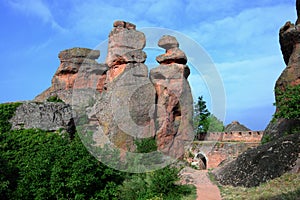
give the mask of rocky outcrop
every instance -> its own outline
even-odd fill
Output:
[[[113,23],[114,28],[109,35],[108,50],[106,59],[106,63],[109,67],[108,78],[110,82],[116,77],[122,73],[126,67],[126,64],[131,63],[144,63],[146,59],[146,54],[142,50],[146,44],[146,39],[144,33],[137,31],[135,25],[131,23],[122,21],[117,21]]]
[[[290,22],[286,22],[286,24],[280,29],[279,34],[279,38],[281,49],[285,63],[287,65],[276,82],[275,87],[275,99],[278,103],[279,91],[285,91],[287,87],[291,86],[295,86],[300,84],[300,27],[299,22],[300,4],[300,0],[297,0],[296,5],[298,18],[295,26]],[[272,140],[290,133],[296,130],[300,130],[300,119],[275,119],[270,122],[265,131],[265,137],[269,137],[270,140]],[[276,108],[276,112],[277,112],[279,108]]]
[[[286,119],[280,118],[282,119],[274,119],[269,123],[264,132],[264,137],[266,137],[271,141],[279,138],[286,135],[295,133],[296,131],[300,132],[300,119]]]
[[[225,128],[225,132],[238,131],[250,131],[250,129],[245,126],[241,124],[237,121],[233,121],[232,123],[228,124]]]
[[[268,143],[246,151],[231,162],[222,167],[218,168],[213,172],[220,183],[227,185],[251,187],[256,186],[262,183],[280,176],[285,173],[291,170],[298,172],[299,170],[300,142],[300,130],[294,129],[300,124],[298,119],[273,119],[270,123],[264,133],[263,139]],[[280,30],[279,36],[282,53],[287,66],[278,79],[275,86],[275,99],[277,100],[278,94],[276,91],[280,90],[284,93],[288,86],[292,86],[300,84],[300,48],[300,26],[287,22]],[[297,10],[299,7],[299,0],[297,0]]]
[[[151,81],[154,85],[156,92],[156,105],[157,103],[156,112],[156,138],[158,146],[158,149],[166,154],[176,158],[184,154],[184,147],[193,140],[193,132],[191,123],[193,108],[192,106],[193,102],[189,85],[187,81],[190,71],[187,65],[186,66],[187,59],[183,51],[179,50],[179,45],[175,37],[169,36],[164,36],[159,40],[158,45],[166,50],[166,54],[160,55],[156,58],[160,65],[150,71],[150,77]]]
[[[155,100],[155,91],[153,86],[148,77],[148,68],[144,63],[146,59],[146,53],[142,51],[146,43],[145,35],[141,32],[137,31],[134,24],[122,21],[115,21],[114,27],[109,35],[108,50],[106,61],[108,68],[105,89],[95,106],[95,116],[100,126],[104,133],[115,146],[126,151],[134,151],[134,138],[155,137],[153,116]]]
[[[292,169],[296,166],[298,158],[300,154],[300,133],[296,134],[290,135],[260,146],[256,148],[250,149],[242,154],[235,160],[227,164],[223,167],[215,169],[213,173],[221,184],[227,185],[240,186],[251,187],[258,186],[259,184],[278,177]]]
[[[12,125],[12,129],[29,129],[33,128],[40,129],[48,131],[54,131],[62,129],[73,135],[75,132],[75,126],[72,114],[72,111],[70,106],[64,103],[42,102],[44,103],[32,102],[25,102],[17,108],[15,114],[10,121]]]
[[[108,50],[105,64],[99,64],[95,61],[100,55],[99,51],[83,48],[76,48],[65,50],[59,53],[60,65],[53,78],[51,87],[34,99],[40,103],[29,103],[19,108],[15,118],[13,128],[40,128],[48,130],[55,130],[62,127],[68,128],[72,115],[61,114],[60,106],[64,105],[62,110],[71,108],[64,104],[50,104],[45,101],[53,95],[68,104],[71,104],[76,125],[87,147],[99,146],[111,148],[113,152],[117,148],[122,154],[135,151],[135,139],[152,137],[156,139],[158,147],[158,153],[167,155],[168,159],[183,156],[185,150],[194,138],[192,125],[193,101],[189,84],[187,80],[190,71],[187,65],[187,58],[184,52],[179,49],[179,44],[174,36],[164,36],[159,40],[158,45],[166,50],[165,54],[158,56],[157,61],[161,64],[156,68],[152,69],[149,76],[148,68],[144,63],[147,57],[143,49],[146,44],[145,34],[137,30],[134,24],[122,21],[116,21],[109,35]],[[50,121],[48,126],[46,120]]]
[[[275,91],[278,89],[283,90],[288,86],[291,85],[296,85],[300,84],[300,59],[299,55],[300,49],[300,25],[296,25],[296,26],[290,22],[287,22],[280,30],[280,31],[279,35],[281,48],[284,60],[287,66],[282,73],[277,81],[276,80]]]
[[[52,79],[52,83],[51,87],[36,97],[35,100],[41,102],[46,100],[52,96],[56,96],[61,99],[66,103],[70,104],[72,100],[72,93],[73,89],[84,88],[96,88],[100,93],[103,90],[106,77],[105,73],[107,70],[107,66],[104,64],[98,64],[95,60],[100,56],[100,52],[97,50],[93,50],[85,48],[72,48],[60,52],[58,56],[60,60],[60,65]],[[76,82],[76,88],[75,85],[75,80]]]

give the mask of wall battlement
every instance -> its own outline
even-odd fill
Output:
[[[205,134],[204,140],[209,141],[213,141],[232,142],[260,142],[264,133],[263,131],[233,131],[229,132],[210,132]]]

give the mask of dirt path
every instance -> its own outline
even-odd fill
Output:
[[[189,167],[185,167],[181,172],[181,182],[184,184],[192,184],[196,186],[197,190],[197,200],[220,200],[222,199],[218,187],[212,183],[208,177],[208,175],[207,170],[196,170]]]

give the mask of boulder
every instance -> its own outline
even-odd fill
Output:
[[[167,64],[176,63],[185,65],[187,62],[187,58],[185,54],[182,50],[179,49],[179,44],[177,40],[174,36],[173,36],[166,35],[162,36],[158,42],[158,46],[165,49],[166,51],[166,53],[158,56],[156,58],[157,62],[161,64]]]
[[[269,180],[276,178],[287,172],[291,170],[296,166],[298,158],[300,154],[300,133],[290,135],[260,146],[256,148],[250,149],[242,154],[235,160],[231,162],[220,168],[216,168],[213,172],[216,178],[221,184],[226,185],[239,186],[250,187],[254,187]]]
[[[70,106],[64,103],[45,102],[41,103],[37,102],[25,102],[16,109],[15,115],[11,118],[10,122],[12,125],[12,129],[29,129],[33,128],[40,129],[48,131],[56,131],[62,129],[73,135],[75,132],[75,126],[72,114],[72,110]]]
[[[158,46],[166,50],[168,50],[174,48],[178,48],[179,46],[179,44],[177,40],[174,36],[167,35],[163,35],[159,40],[158,42]]]
[[[300,131],[300,119],[285,119],[281,118],[279,119],[274,119],[271,121],[270,122],[264,132],[264,137],[268,137],[268,140],[272,141],[273,140],[277,139],[286,135],[294,133],[296,131]]]

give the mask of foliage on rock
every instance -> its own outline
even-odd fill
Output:
[[[276,96],[276,103],[273,104],[277,107],[277,111],[274,115],[275,118],[294,119],[300,119],[300,85],[296,85],[298,86],[289,86],[284,90],[282,90],[278,88],[275,90]]]

